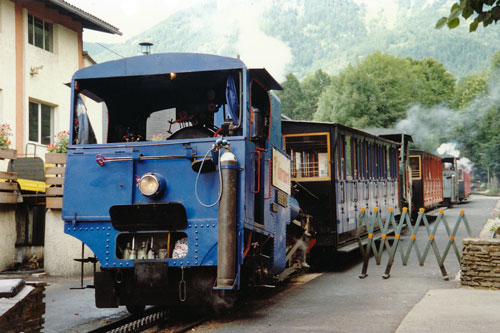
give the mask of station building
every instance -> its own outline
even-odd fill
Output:
[[[0,164],[0,271],[10,268],[17,262],[29,260],[43,262],[47,273],[57,275],[72,275],[80,266],[70,258],[81,255],[81,244],[63,234],[62,221],[60,217],[60,201],[54,206],[47,205],[48,194],[46,189],[52,185],[46,183],[44,174],[46,146],[54,142],[55,137],[60,131],[69,131],[70,90],[67,85],[76,70],[96,63],[83,51],[83,29],[122,35],[117,28],[63,0],[0,0],[0,125],[11,127],[10,148],[15,150],[17,155],[5,155]],[[86,103],[89,117],[96,128],[102,127],[102,106],[88,99]],[[96,136],[100,136],[102,131],[96,131]]]

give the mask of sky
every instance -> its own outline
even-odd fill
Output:
[[[85,29],[83,36],[84,41],[90,42],[111,43],[121,43],[151,27],[165,19],[170,15],[181,9],[191,6],[194,3],[199,2],[199,0],[101,0],[65,0],[69,3],[85,11],[118,28],[123,34],[123,36],[114,35]]]

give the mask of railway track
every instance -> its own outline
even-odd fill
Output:
[[[140,314],[134,314],[91,331],[88,333],[130,333],[141,332],[154,327],[158,327],[158,331],[164,332],[165,331],[176,333],[186,332],[188,330],[208,320],[208,317],[196,318],[182,318],[180,321],[173,317],[171,311],[164,307],[153,307]]]

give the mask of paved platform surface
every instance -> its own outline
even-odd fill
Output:
[[[80,280],[77,278],[52,278],[41,279],[48,283],[45,300],[46,306],[45,323],[43,332],[47,333],[72,332],[86,332],[103,325],[110,320],[114,320],[128,314],[125,308],[121,307],[116,309],[99,309],[95,307],[94,300],[94,289],[69,289],[72,287],[80,287]],[[92,278],[84,280],[84,285],[92,283]]]
[[[420,302],[418,302],[406,316],[396,331],[398,333],[423,332],[500,332],[500,323],[498,317],[500,306],[500,291],[496,290],[481,290],[465,288],[459,289],[434,289],[427,292]]]

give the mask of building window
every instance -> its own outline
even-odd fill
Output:
[[[32,15],[28,15],[28,43],[48,51],[53,51],[53,43],[52,24],[46,22]]]
[[[50,144],[53,135],[52,108],[51,106],[43,104],[29,101],[29,141],[38,143],[43,144]]]

